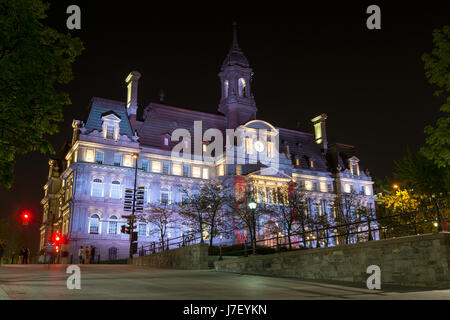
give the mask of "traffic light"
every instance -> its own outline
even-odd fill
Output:
[[[60,249],[59,245],[56,245],[55,248],[55,252],[58,253],[59,253]]]
[[[127,225],[122,225],[121,228],[121,233],[125,233],[127,234],[131,233],[129,231],[129,226]]]
[[[22,212],[21,216],[22,224],[24,225],[28,225],[30,221],[31,217],[31,213],[27,210],[26,210]]]

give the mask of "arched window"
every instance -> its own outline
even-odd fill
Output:
[[[110,247],[112,248],[109,248],[108,253],[109,260],[115,260],[117,259],[118,249],[114,247]]]
[[[229,86],[229,82],[230,81],[226,80],[224,82],[224,98],[227,98],[228,96]]]
[[[113,215],[110,218],[108,229],[108,233],[111,234],[117,234],[117,217]]]
[[[93,180],[92,185],[91,195],[94,197],[103,197],[103,184],[101,179],[97,178]]]
[[[100,218],[98,214],[93,214],[89,219],[89,233],[92,234],[99,234],[100,232]]]
[[[245,79],[243,78],[239,78],[238,83],[238,88],[239,96],[242,97],[247,96],[246,89],[247,85]]]
[[[120,199],[121,197],[121,185],[119,181],[115,180],[116,181],[112,181],[111,186],[111,192],[110,194],[111,198]]]

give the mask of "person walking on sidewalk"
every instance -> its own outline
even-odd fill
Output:
[[[90,250],[89,246],[86,246],[85,249],[85,263],[88,264],[89,264],[90,260]]]
[[[85,262],[83,261],[84,251],[83,246],[80,246],[80,248],[78,252],[79,260],[79,264],[83,264]]]

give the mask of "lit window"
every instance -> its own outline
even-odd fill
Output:
[[[114,154],[114,166],[121,166],[122,160],[122,155],[120,154],[116,154],[118,153]]]
[[[131,155],[124,155],[123,158],[124,166],[128,167],[132,167],[133,163],[132,165],[132,159]]]
[[[142,160],[141,165],[141,169],[145,171],[148,171],[149,167],[149,161],[147,160]]]
[[[86,152],[86,156],[85,158],[87,162],[94,162],[94,150],[90,149],[87,149]]]
[[[160,201],[162,204],[166,204],[170,203],[169,190],[166,188],[162,188],[161,191],[161,196]]]
[[[326,183],[322,182],[320,184],[320,191],[323,192],[327,192],[327,187]]]
[[[111,188],[111,198],[117,199],[121,198],[121,186],[119,181],[112,181]]]
[[[245,138],[246,153],[249,154],[253,154],[253,141],[252,139],[247,137],[248,138]]]
[[[161,162],[157,161],[152,161],[152,172],[160,173],[161,171]]]
[[[365,194],[367,195],[371,195],[371,190],[370,186],[365,186]]]
[[[307,180],[303,182],[305,183],[305,189],[308,190],[312,190],[313,186],[312,187],[312,182]]]
[[[164,145],[167,146],[169,145],[169,138],[168,137],[164,137]]]
[[[312,160],[310,160],[310,168],[314,168],[314,161]]]
[[[103,184],[101,179],[94,179],[92,183],[92,188],[91,195],[94,197],[103,197]]]
[[[219,165],[218,168],[218,175],[220,176],[224,176],[224,165],[222,164],[223,165]]]
[[[241,166],[239,165],[237,166],[236,167],[236,175],[241,175]]]
[[[203,175],[203,179],[208,179],[209,177],[209,169],[207,168],[203,168],[203,173],[202,171]]]
[[[200,167],[192,167],[192,176],[195,178],[200,178],[201,176],[201,174]]]
[[[108,226],[108,234],[117,234],[117,217],[115,216],[111,216],[110,219],[112,221],[109,221]]]
[[[181,169],[181,165],[179,164],[172,164],[172,171],[173,175],[177,175],[180,176],[182,174]]]
[[[100,217],[96,214],[95,214],[91,216],[89,220],[89,233],[92,234],[99,234],[100,228]]]
[[[103,152],[97,151],[96,150],[95,161],[95,162],[101,164],[103,163],[103,159],[104,155]]]
[[[299,166],[300,164],[300,162],[298,158],[295,159],[296,166]]]
[[[189,171],[190,167],[186,165],[184,165],[183,168],[183,175],[184,177],[188,177],[189,175]]]
[[[344,190],[346,193],[350,193],[351,192],[351,188],[350,184],[345,184],[344,186]]]

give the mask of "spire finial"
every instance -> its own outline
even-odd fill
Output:
[[[233,49],[239,49],[239,46],[237,40],[237,23],[235,20],[233,23],[233,46],[232,44]]]

